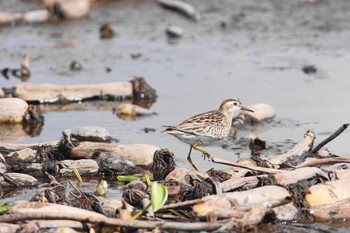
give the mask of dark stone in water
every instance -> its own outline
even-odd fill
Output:
[[[304,65],[302,69],[305,74],[313,74],[317,72],[317,67],[313,65]]]

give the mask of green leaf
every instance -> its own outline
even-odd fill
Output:
[[[10,206],[9,203],[5,202],[4,202],[0,204],[0,215],[6,214],[8,211]]]
[[[151,179],[149,175],[145,175],[144,178],[145,176],[145,181],[148,187],[152,186],[151,185]]]
[[[153,212],[155,212],[159,210],[164,204],[166,201],[168,197],[168,192],[167,188],[163,185],[156,182],[154,182],[152,183],[151,194],[151,203]]]
[[[150,180],[154,178],[153,177],[152,175],[139,176],[135,176],[129,175],[127,176],[117,176],[117,178],[118,182],[125,183],[132,182],[130,181],[136,180],[140,180],[147,183],[150,187]]]
[[[122,182],[126,183],[130,182],[134,180],[136,180],[139,178],[135,176],[117,176],[117,180],[120,182]]]

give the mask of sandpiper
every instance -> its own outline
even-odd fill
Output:
[[[171,134],[181,141],[185,143],[190,145],[189,153],[187,159],[194,169],[198,170],[193,163],[191,158],[191,154],[192,148],[198,151],[202,152],[203,156],[209,158],[209,154],[204,150],[197,147],[200,145],[205,146],[213,144],[214,141],[222,139],[228,136],[231,128],[232,120],[235,111],[242,110],[254,112],[248,108],[241,106],[240,100],[230,99],[226,99],[220,105],[219,109],[211,111],[196,115],[187,119],[178,125],[176,126],[164,126],[168,128],[161,132]]]

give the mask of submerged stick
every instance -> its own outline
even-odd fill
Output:
[[[212,157],[210,157],[209,160],[215,163],[217,163],[231,166],[238,167],[250,170],[255,171],[266,173],[274,174],[283,172],[277,169],[267,168],[255,166],[248,165],[244,165],[237,163],[233,162],[218,158]]]
[[[317,153],[322,147],[334,139],[338,136],[344,131],[347,129],[350,124],[350,123],[346,123],[348,124],[344,124],[332,134],[327,138],[317,145],[311,152],[313,154]]]

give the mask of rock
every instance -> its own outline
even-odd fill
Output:
[[[128,160],[134,163],[139,166],[149,166],[153,161],[154,154],[156,150],[161,149],[152,145],[144,144],[138,144],[118,145],[106,143],[90,142],[80,142],[79,145],[71,149],[70,156],[75,159],[81,158],[92,159],[99,161],[105,160],[111,157],[114,157],[123,160]]]
[[[49,18],[49,12],[47,9],[43,9],[41,10],[31,11],[23,13],[22,18],[23,22],[28,23],[39,23],[46,22]]]
[[[80,71],[84,68],[83,67],[80,62],[74,60],[70,63],[70,67],[69,65],[71,71]]]
[[[166,28],[166,32],[167,36],[171,39],[175,39],[180,38],[183,36],[183,32],[182,28],[181,28],[177,26],[169,26]]]
[[[5,186],[14,186],[12,185],[21,186],[33,186],[37,184],[38,184],[38,180],[35,178],[29,175],[20,173],[5,173],[6,179],[4,177],[0,177],[0,185]]]
[[[108,157],[104,159],[99,159],[100,172],[106,172],[107,174],[114,173],[117,175],[127,175],[142,174],[145,172],[139,167],[138,167],[132,162],[131,161],[118,158],[117,158],[113,156],[112,157]]]
[[[75,19],[82,18],[88,15],[90,8],[90,4],[89,0],[43,0],[44,6],[50,11],[51,15],[60,19]]]
[[[30,148],[26,148],[24,149],[12,152],[5,156],[6,160],[7,163],[11,165],[15,165],[19,163],[26,163],[39,162],[37,159],[36,152],[37,151]]]
[[[133,119],[138,116],[139,116],[153,115],[156,114],[148,109],[141,107],[137,105],[126,103],[122,104],[119,104],[116,108],[116,112],[119,117],[123,119]]]
[[[113,38],[115,33],[114,34],[114,29],[110,23],[104,23],[106,24],[102,24],[99,29],[100,33],[100,38],[103,39],[108,39]]]
[[[314,65],[304,65],[302,68],[303,72],[306,74],[313,74],[317,72],[317,67]]]
[[[270,104],[262,103],[257,103],[259,104],[250,105],[246,107],[248,108],[254,111],[255,112],[243,111],[240,113],[246,115],[246,121],[253,122],[261,122],[261,121],[273,118],[276,114],[274,109]]]
[[[207,173],[203,173],[199,171],[197,171],[193,169],[181,168],[177,168],[171,172],[166,176],[165,181],[176,181],[183,184],[188,184],[188,178],[187,180],[186,176],[198,176],[203,178],[204,179],[209,178],[209,176]]]
[[[64,130],[62,133],[65,138],[73,138],[79,141],[83,141],[102,142],[110,142],[111,140],[111,136],[109,132],[105,129],[101,127],[93,126],[83,126],[85,127],[80,127],[72,130],[68,129]]]
[[[22,122],[25,115],[29,107],[29,106],[26,101],[23,100],[18,98],[3,98],[1,99],[0,100],[0,123],[18,123]]]
[[[13,13],[0,12],[0,25],[6,25],[14,23],[20,20],[21,20],[21,14],[17,13],[11,14]]]
[[[62,168],[58,172],[63,176],[67,177],[68,176],[75,176],[73,169],[76,168],[79,172],[81,176],[91,175],[95,175],[98,173],[99,169],[98,163],[96,161],[89,159],[83,159],[79,160],[64,160],[59,162],[59,164]]]

